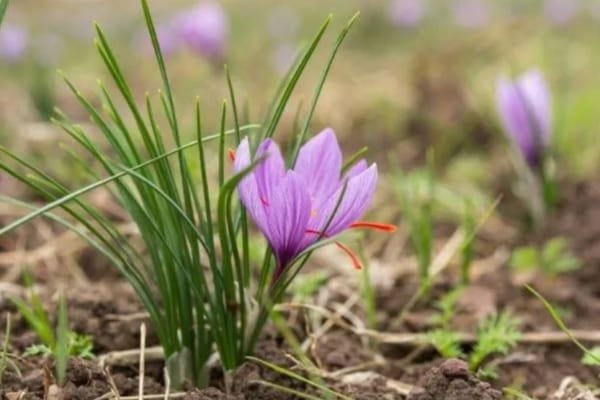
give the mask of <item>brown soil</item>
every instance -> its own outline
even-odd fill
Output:
[[[442,399],[465,400],[475,399],[488,400],[499,400],[502,396],[501,392],[492,388],[488,383],[482,382],[474,377],[469,371],[467,364],[463,361],[455,359],[449,359],[440,365],[429,370],[420,380],[418,385],[412,390],[408,396],[408,400],[435,400]]]
[[[600,369],[583,366],[579,361],[582,353],[566,340],[563,344],[545,343],[519,346],[508,355],[495,359],[500,377],[489,384],[483,383],[465,371],[464,363],[454,360],[445,362],[431,349],[414,355],[414,346],[381,346],[376,352],[357,336],[342,329],[334,329],[318,339],[310,353],[316,364],[325,371],[332,372],[374,361],[380,352],[385,362],[367,369],[379,373],[378,377],[358,383],[343,383],[335,379],[325,379],[329,386],[355,399],[401,399],[405,397],[387,386],[387,378],[416,386],[408,397],[412,400],[437,399],[499,399],[501,387],[514,386],[537,398],[550,398],[565,377],[574,376],[584,384],[598,385]],[[600,265],[600,182],[567,186],[564,198],[541,235],[518,238],[514,242],[535,243],[544,237],[563,236],[569,239],[575,254],[584,262],[582,268],[557,280],[539,275],[527,278],[529,282],[564,311],[564,319],[570,328],[593,329],[600,326],[600,281],[597,276]],[[72,288],[67,292],[70,324],[75,331],[93,335],[96,354],[138,347],[140,322],[147,322],[137,300],[127,286],[110,275],[105,279],[101,269],[104,263],[98,263],[85,273],[101,280],[92,287]],[[514,280],[504,264],[494,268],[475,271],[471,287],[463,293],[453,328],[471,333],[479,320],[489,313],[510,308],[522,322],[523,332],[557,331],[555,325],[540,303],[523,289],[521,281]],[[318,396],[316,392],[302,383],[280,375],[255,363],[247,363],[234,375],[232,395],[224,395],[221,374],[217,369],[212,373],[211,389],[189,391],[184,399],[205,400],[290,400],[295,398],[262,385],[257,381],[262,380]],[[401,332],[421,332],[428,329],[434,301],[454,286],[454,275],[448,272],[437,281],[430,298],[414,307],[400,327],[390,323],[414,293],[416,286],[414,279],[400,276],[391,289],[378,291],[379,329]],[[63,399],[95,399],[115,389],[121,395],[136,395],[138,388],[138,367],[134,365],[103,370],[93,361],[71,360],[66,385],[60,390]],[[42,399],[51,389],[50,362],[39,358],[16,358],[22,377],[9,368],[5,371],[0,389],[0,399],[15,399],[25,390],[27,399]],[[255,351],[258,357],[298,371],[286,353],[282,338],[275,332],[267,330]],[[0,315],[12,312],[11,353],[18,354],[37,340],[6,299],[0,299]],[[162,363],[147,364],[144,383],[146,395],[164,393]],[[40,291],[52,311],[55,305],[51,282]],[[157,340],[150,327],[147,341],[148,347],[157,344]],[[300,335],[306,330],[297,326],[296,333]],[[0,332],[4,332],[4,321],[2,317]]]

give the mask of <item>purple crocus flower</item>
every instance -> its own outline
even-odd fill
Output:
[[[544,13],[547,20],[552,24],[557,26],[564,25],[571,21],[579,11],[580,3],[578,0],[547,0],[544,7]]]
[[[388,14],[391,21],[396,25],[403,28],[414,28],[420,23],[424,16],[426,7],[425,0],[392,0],[389,6],[389,10]]]
[[[544,152],[549,143],[551,134],[551,104],[550,94],[543,76],[538,70],[531,70],[512,81],[504,77],[499,79],[496,92],[498,109],[504,129],[511,140],[520,152],[528,164],[533,167],[538,167],[542,160]]]
[[[0,28],[0,58],[8,62],[15,62],[21,59],[24,55],[27,49],[28,35],[26,30],[20,26],[7,24],[3,24]]]
[[[349,228],[365,227],[393,232],[394,226],[358,221],[373,199],[378,174],[376,163],[369,166],[363,159],[342,175],[342,153],[333,130],[327,128],[306,143],[301,149],[294,167],[288,170],[277,144],[268,138],[258,146],[255,157],[264,158],[249,175],[242,180],[238,187],[240,198],[248,213],[261,232],[265,235],[275,256],[277,267],[272,281],[276,281],[284,270],[301,252],[321,238],[332,237]],[[252,158],[247,137],[240,144],[235,154],[234,171],[238,172],[249,166]],[[360,268],[358,258],[345,246],[336,241],[338,246],[351,256],[355,267]]]
[[[453,0],[451,4],[451,10],[456,24],[464,28],[473,29],[482,27],[488,24],[490,20],[490,4],[485,0]]]
[[[204,2],[199,4],[194,8],[180,15],[177,22],[180,35],[184,42],[195,52],[205,57],[217,60],[221,59],[225,56],[229,33],[229,24],[227,15],[219,3],[215,2]]]

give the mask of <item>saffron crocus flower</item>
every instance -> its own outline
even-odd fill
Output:
[[[490,4],[485,0],[454,0],[451,4],[451,10],[456,24],[464,28],[473,29],[479,28],[487,25],[490,19]]]
[[[425,14],[425,0],[391,0],[389,7],[389,19],[396,25],[403,28],[415,28],[421,21]]]
[[[24,57],[27,48],[28,36],[26,30],[20,26],[7,24],[3,24],[0,28],[0,58],[8,62],[15,62]]]
[[[547,20],[552,24],[557,26],[564,25],[571,21],[579,11],[580,5],[579,0],[547,0],[544,7],[544,13]]]
[[[528,164],[533,167],[538,167],[543,158],[543,154],[550,141],[551,129],[551,105],[550,94],[542,74],[536,70],[532,70],[512,81],[504,77],[499,79],[496,92],[498,109],[504,129],[511,140],[520,152]]]
[[[178,25],[180,34],[183,40],[192,50],[200,55],[208,58],[217,60],[221,59],[225,56],[229,33],[229,24],[227,16],[220,4],[216,2],[206,2],[199,4],[191,10],[184,13],[179,17],[177,25]]]
[[[392,226],[358,221],[369,205],[373,197],[377,180],[377,164],[368,166],[366,160],[361,160],[342,175],[342,154],[333,129],[325,129],[305,144],[301,149],[294,167],[288,170],[277,144],[268,138],[258,146],[255,157],[264,159],[240,183],[238,187],[241,200],[251,218],[268,241],[276,259],[276,270],[272,281],[277,280],[286,267],[305,249],[320,239],[334,236],[349,228],[367,227],[387,231],[394,231]],[[247,138],[240,143],[235,155],[234,169],[237,173],[250,165],[252,159]],[[358,258],[345,246],[336,241],[339,247],[351,256],[355,267],[360,268]]]

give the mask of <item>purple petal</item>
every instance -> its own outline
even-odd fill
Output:
[[[303,179],[295,172],[290,170],[280,182],[269,203],[265,208],[266,218],[269,232],[267,237],[280,266],[284,267],[302,250],[301,245],[311,213],[311,202]]]
[[[528,110],[533,118],[533,122],[536,124],[535,129],[541,140],[544,145],[549,143],[551,131],[551,116],[550,95],[543,76],[538,70],[532,70],[522,75],[517,82],[522,95],[527,103]]]
[[[317,216],[309,221],[309,229],[320,231],[324,229],[332,214],[335,210],[335,214],[327,229],[326,236],[333,236],[343,231],[362,216],[368,207],[374,195],[378,174],[376,164],[372,164],[369,168],[354,176],[348,179],[343,197],[337,209],[338,201],[344,189],[343,184],[329,200],[325,207],[321,210],[316,210]]]
[[[353,165],[345,174],[345,178],[350,178],[355,176],[361,173],[367,169],[368,165],[365,159],[361,159]]]
[[[256,158],[266,157],[255,169],[254,174],[258,188],[258,192],[263,203],[268,204],[274,192],[278,191],[278,186],[281,180],[285,177],[286,173],[285,164],[278,146],[275,142],[270,139],[265,139],[259,146],[256,153]]]
[[[339,187],[340,181],[340,173],[342,165],[342,154],[335,133],[331,128],[327,128],[303,145],[299,153],[294,169],[306,182],[309,194],[316,204],[322,203],[326,199],[330,197]]]
[[[579,11],[581,5],[579,0],[547,0],[544,7],[544,15],[551,24],[558,26],[566,24],[574,18]]]
[[[255,171],[251,171],[238,185],[238,192],[243,205],[252,219],[264,235],[268,235],[268,229],[265,217],[264,205],[260,198],[256,179],[255,175]],[[237,149],[233,168],[235,173],[237,173],[249,166],[251,161],[248,138],[244,138],[241,142]]]
[[[527,107],[524,101],[524,95],[519,92],[521,91],[506,78],[502,78],[498,81],[497,88],[497,105],[503,126],[507,134],[521,153],[527,160],[531,160],[535,159],[536,150],[535,139],[531,128],[530,117],[528,114]]]

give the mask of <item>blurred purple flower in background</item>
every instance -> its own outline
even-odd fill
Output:
[[[390,232],[395,230],[394,226],[372,223],[362,223],[357,221],[367,209],[374,195],[378,175],[376,164],[368,166],[366,160],[361,160],[342,175],[342,153],[333,129],[325,129],[302,146],[293,169],[286,169],[284,160],[276,143],[269,139],[262,142],[256,152],[256,158],[266,157],[240,183],[238,187],[240,198],[249,215],[268,241],[277,261],[277,265],[273,280],[277,280],[281,274],[300,253],[319,239],[334,236],[349,228],[370,228]],[[250,165],[252,160],[248,139],[244,138],[235,154],[234,171],[239,172]],[[346,246],[336,242],[352,259],[355,267],[360,268],[359,260]]]
[[[177,29],[173,21],[168,22],[157,25],[156,29],[157,37],[160,47],[161,51],[163,55],[168,57],[176,52],[180,48],[181,42],[180,38],[178,34]],[[147,46],[149,51],[152,52],[151,44],[147,40]]]
[[[498,80],[496,91],[496,97],[498,110],[505,132],[528,164],[532,167],[539,167],[550,140],[551,132],[551,103],[550,94],[544,78],[538,70],[531,70],[513,80],[503,77]]]
[[[473,29],[483,27],[489,23],[491,11],[489,2],[485,0],[453,0],[451,3],[451,11],[456,24],[464,28]]]
[[[176,20],[176,28],[183,41],[196,53],[207,58],[218,60],[224,58],[227,50],[229,34],[229,23],[227,14],[219,3],[215,2],[202,2],[192,9],[182,13]]]
[[[281,75],[285,74],[289,69],[292,65],[298,52],[297,46],[290,43],[282,43],[277,45],[273,50],[272,55],[272,61],[275,71]]]
[[[544,7],[544,14],[546,18],[551,24],[559,26],[566,24],[572,20],[576,15],[578,13],[581,6],[579,0],[547,0]]]
[[[280,6],[272,9],[268,15],[267,25],[269,36],[274,45],[271,51],[271,60],[274,70],[281,75],[285,73],[291,66],[297,53],[298,30],[300,23],[300,19],[297,13],[291,8],[287,6]]]
[[[0,28],[0,58],[8,62],[16,62],[22,59],[25,55],[28,44],[28,33],[23,27],[6,23],[4,23]]]
[[[297,36],[300,23],[300,19],[296,11],[288,6],[280,6],[274,8],[269,12],[267,24],[269,34],[272,39],[278,41],[286,41],[295,40]]]
[[[597,1],[592,2],[589,6],[589,10],[590,14],[596,21],[600,21],[600,1],[597,0]]]
[[[404,28],[412,28],[417,26],[422,20],[426,11],[426,0],[391,0],[389,7],[389,18],[395,25]]]

